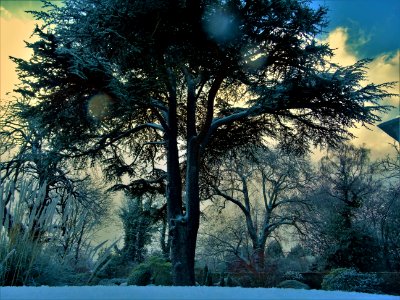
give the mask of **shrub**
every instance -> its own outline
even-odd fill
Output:
[[[344,268],[333,269],[328,275],[324,277],[322,284],[322,289],[329,290],[335,290],[350,291],[371,293],[375,293],[379,292],[378,286],[381,284],[381,280],[379,280],[375,274],[365,273],[358,273],[355,269],[351,268],[350,269]]]
[[[226,282],[226,286],[229,287],[233,287],[237,286],[230,275],[228,274]]]
[[[255,279],[253,275],[254,274],[245,274],[236,278],[240,286],[243,287],[247,288],[248,287],[255,287]]]
[[[286,280],[295,280],[300,281],[304,280],[304,279],[301,273],[293,271],[288,271],[283,275],[283,279]]]
[[[68,285],[72,283],[74,279],[75,273],[73,267],[62,261],[60,259],[51,249],[45,249],[38,253],[35,257],[31,267],[29,275],[26,280],[25,284],[35,286],[47,285],[50,286],[59,286]]]
[[[381,280],[380,289],[384,294],[400,295],[400,272],[384,272],[376,274],[378,275]]]
[[[135,263],[126,260],[124,255],[122,255],[118,253],[114,253],[110,256],[110,260],[109,262],[97,275],[100,279],[100,280],[104,279],[121,278],[127,278],[135,265]]]
[[[308,285],[312,289],[321,289],[321,285],[324,277],[327,273],[326,271],[325,273],[319,272],[304,272],[306,273],[301,273],[303,280],[300,281]]]
[[[220,281],[219,285],[222,287],[226,286],[225,285],[224,273],[222,272],[220,276]]]
[[[151,257],[146,261],[136,266],[133,270],[131,274],[128,279],[128,285],[137,285],[141,286],[150,284],[161,285],[165,286],[172,285],[172,280],[171,275],[172,267],[171,263],[159,257]]]
[[[0,285],[9,286],[19,286],[23,285],[32,286],[38,286],[42,285],[57,286],[70,284],[73,279],[73,270],[71,266],[62,262],[53,249],[44,247],[38,243],[33,242],[29,239],[21,237],[6,245],[8,249],[12,248],[12,249],[3,261],[3,267],[0,271]]]
[[[143,269],[141,268],[137,269],[135,268],[128,280],[128,285],[144,286],[148,285],[152,283],[152,274],[150,270],[148,269]]]
[[[126,278],[114,278],[110,279],[103,279],[100,281],[99,281],[97,285],[108,286],[119,286],[125,283],[126,283]]]
[[[302,289],[304,289],[309,290],[310,288],[308,285],[296,280],[286,280],[278,284],[278,287],[281,288]]]

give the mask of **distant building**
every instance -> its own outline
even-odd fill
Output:
[[[400,116],[395,117],[395,118],[385,122],[378,125],[378,127],[386,133],[397,141],[400,142]]]

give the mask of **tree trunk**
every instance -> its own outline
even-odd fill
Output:
[[[169,87],[168,116],[168,129],[165,137],[167,149],[167,176],[168,180],[167,193],[168,223],[169,221],[169,235],[171,238],[171,255],[173,284],[179,286],[190,286],[195,285],[195,280],[194,269],[197,234],[199,226],[200,216],[199,185],[199,150],[200,146],[196,135],[195,108],[195,97],[194,88],[192,84],[191,77],[187,73],[188,87],[188,106],[186,163],[185,202],[185,206],[183,209],[182,192],[182,180],[180,170],[178,144],[178,124],[177,111],[176,80],[174,75],[171,71],[167,69],[167,74],[170,83]]]
[[[193,137],[188,144],[186,178],[186,193],[185,197],[186,211],[186,219],[187,241],[186,241],[188,265],[189,271],[190,285],[195,285],[195,276],[194,271],[197,236],[200,219],[200,209],[199,186],[199,147],[195,138]]]
[[[252,259],[252,263],[256,271],[260,273],[265,271],[265,255],[264,253],[265,247],[258,247],[253,250]]]
[[[199,219],[199,205],[198,180],[199,176],[198,159],[198,151],[191,151],[199,148],[188,145],[187,154],[187,172],[189,180],[186,184],[186,213],[183,212],[182,191],[182,180],[180,170],[177,137],[177,129],[176,108],[175,101],[169,101],[169,129],[166,136],[167,154],[167,176],[168,180],[167,193],[168,223],[169,221],[169,235],[171,239],[171,251],[172,273],[173,284],[179,286],[188,286],[195,285],[194,268],[194,263],[196,242]]]
[[[179,223],[181,224],[175,226],[174,233],[171,240],[171,259],[173,267],[172,271],[174,285],[179,286],[191,286],[195,285],[194,266],[195,249],[196,239],[193,239],[193,235],[189,233],[188,227],[183,223]]]
[[[160,245],[162,252],[163,257],[168,260],[170,259],[170,250],[171,240],[169,234],[167,237],[167,230],[168,228],[167,223],[167,219],[165,215],[162,218],[162,224],[160,236]]]
[[[198,147],[193,140],[188,146],[187,155],[186,184],[185,207],[187,211],[183,214],[182,208],[177,207],[173,197],[168,200],[168,216],[170,228],[171,244],[171,255],[173,278],[174,285],[181,286],[190,286],[195,285],[195,276],[194,269],[197,234],[199,226],[200,213],[199,192],[199,166]],[[169,185],[173,185],[174,181],[179,177],[170,178]],[[172,194],[169,188],[169,197]]]

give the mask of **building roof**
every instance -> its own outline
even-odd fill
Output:
[[[400,116],[395,117],[395,118],[385,122],[378,125],[379,128],[385,132],[390,136],[396,140],[400,142]]]

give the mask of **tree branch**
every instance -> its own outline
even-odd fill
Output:
[[[221,70],[220,74],[217,75],[212,84],[208,94],[207,105],[206,118],[198,137],[200,143],[202,143],[212,125],[214,113],[214,104],[216,96],[224,79],[224,76]]]
[[[78,154],[64,155],[70,158],[76,158],[95,153],[106,148],[107,147],[113,144],[119,140],[127,137],[142,130],[147,129],[152,129],[161,131],[165,132],[164,128],[161,125],[153,123],[145,123],[147,124],[142,124],[124,132],[119,133],[115,131],[103,136],[94,146],[94,147],[88,150],[84,151],[80,151],[76,148],[70,149],[79,152]]]

